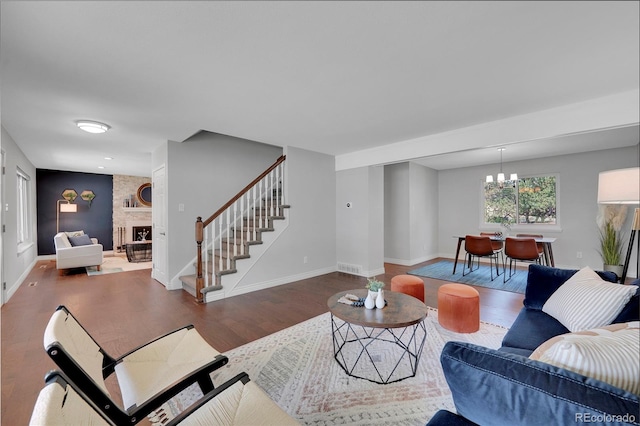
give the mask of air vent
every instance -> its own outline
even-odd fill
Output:
[[[343,263],[338,263],[338,271],[356,275],[361,275],[362,273],[362,266],[360,265],[349,264]]]

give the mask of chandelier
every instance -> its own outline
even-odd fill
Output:
[[[500,151],[500,172],[498,173],[496,181],[501,185],[505,182],[505,175],[503,172],[502,166],[503,160],[503,151],[507,149],[503,147],[501,147],[497,149]],[[512,173],[511,172],[509,181],[515,181],[518,179],[517,174],[518,173]],[[493,175],[487,175],[486,178],[486,183],[490,183],[494,182],[494,180]]]

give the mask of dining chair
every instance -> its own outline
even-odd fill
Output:
[[[516,235],[516,237],[521,238],[543,238],[543,234],[524,234],[520,233]],[[539,253],[542,257],[544,254],[544,244],[540,242],[536,242],[536,245]]]
[[[509,276],[507,279],[506,268],[506,259],[503,268],[503,282],[508,281],[513,275],[513,267],[514,261],[534,262],[540,264],[541,264],[542,255],[538,250],[535,238],[527,238],[507,237],[505,241],[505,255],[509,262]]]
[[[503,239],[495,239],[496,235],[496,233],[492,232],[480,232],[481,237],[482,236],[488,236],[491,240],[492,250],[493,248],[494,252],[498,252],[502,255],[503,259],[503,264],[504,262],[504,253],[503,249],[504,247],[504,243]],[[495,237],[492,240],[491,237]]]
[[[498,266],[499,261],[498,256],[499,252],[494,251],[490,237],[486,236],[465,235],[465,248],[466,252],[465,261],[463,267],[463,276],[467,275],[466,268],[469,267],[468,273],[474,272],[473,265],[474,256],[477,260],[478,270],[480,263],[480,258],[485,257],[490,259],[491,280],[493,281],[495,277],[493,275],[493,261],[495,261],[496,276],[500,276]]]
[[[163,417],[158,424],[163,426],[186,425],[230,425],[234,424],[269,425],[296,425],[300,424],[283,410],[243,372],[220,385],[173,418]],[[131,423],[119,423],[95,406],[92,400],[72,381],[60,371],[50,371],[45,377],[45,386],[38,395],[30,420],[30,426],[57,425],[76,425],[119,426],[136,423],[143,418]]]
[[[190,324],[155,339],[116,358],[109,355],[73,316],[65,306],[59,306],[50,319],[44,334],[44,346],[47,353],[63,372],[91,401],[100,410],[116,424],[135,424],[172,397],[196,382],[204,394],[215,388],[209,373],[229,363],[228,358],[211,347]],[[113,400],[105,383],[105,379],[115,372],[124,407],[120,408]]]

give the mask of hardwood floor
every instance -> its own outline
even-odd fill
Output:
[[[44,374],[55,367],[43,349],[43,332],[50,317],[58,305],[65,304],[108,353],[118,355],[175,328],[192,323],[208,342],[219,351],[224,352],[328,311],[326,301],[335,292],[364,287],[366,278],[336,272],[203,305],[195,304],[193,297],[182,291],[167,291],[161,284],[150,278],[150,269],[89,277],[84,273],[59,276],[52,261],[40,261],[14,295],[1,309],[1,404],[1,422],[5,425],[22,425],[28,423],[37,395],[42,387]],[[522,306],[523,295],[477,287],[480,294],[482,320],[509,327]],[[434,260],[410,267],[390,264],[385,265],[386,273],[377,277],[388,285],[393,276],[439,260]],[[425,278],[425,303],[430,306],[437,307],[437,289],[444,281]],[[114,389],[114,383],[108,382],[109,390]]]

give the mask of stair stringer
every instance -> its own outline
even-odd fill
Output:
[[[236,260],[236,268],[237,272],[221,276],[222,289],[217,291],[211,291],[204,294],[204,302],[210,302],[250,292],[265,289],[279,284],[260,283],[260,284],[243,287],[240,284],[245,275],[260,261],[260,259],[279,238],[289,226],[289,218],[285,208],[284,219],[275,219],[272,221],[273,225],[273,231],[261,232],[262,244],[249,246],[249,258]]]

